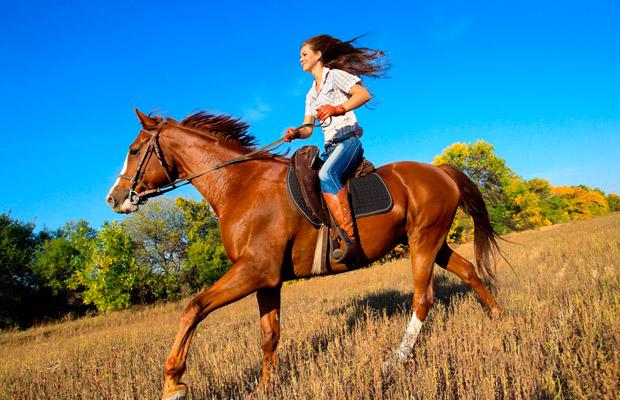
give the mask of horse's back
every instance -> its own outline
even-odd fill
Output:
[[[399,161],[381,166],[376,171],[384,178],[391,176],[398,178],[401,183],[405,183],[414,187],[419,187],[426,190],[430,187],[446,190],[458,194],[458,187],[449,175],[437,166],[421,162],[407,161]]]

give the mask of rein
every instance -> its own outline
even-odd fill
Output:
[[[131,177],[127,175],[119,175],[120,179],[130,180],[129,199],[131,204],[138,205],[146,203],[149,198],[156,197],[191,183],[192,180],[210,172],[220,169],[224,167],[245,161],[270,149],[276,148],[284,142],[286,137],[280,138],[260,148],[231,160],[220,163],[212,167],[206,168],[190,175],[190,176],[173,180],[169,171],[169,167],[163,155],[158,142],[159,135],[162,129],[168,122],[164,120],[155,128],[155,132],[148,130],[143,131],[151,135],[147,148],[138,165],[135,175]],[[153,153],[158,159],[168,178],[172,182],[156,188],[150,188],[143,182],[141,178],[144,173],[143,169]],[[325,122],[303,124],[293,130],[297,133],[303,128],[328,127],[331,123],[331,116]],[[139,186],[147,190],[138,193],[134,190]],[[183,128],[193,130],[187,126]]]

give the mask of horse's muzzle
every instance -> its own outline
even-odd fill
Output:
[[[139,207],[138,208],[139,197],[136,193],[125,188],[121,188],[121,189],[110,193],[106,198],[107,204],[111,207],[114,212],[121,213],[131,213],[137,211]]]
[[[119,212],[128,214],[137,211],[139,208],[138,204],[135,203],[131,201],[130,197],[128,196],[124,201],[121,206],[120,211],[116,211]]]

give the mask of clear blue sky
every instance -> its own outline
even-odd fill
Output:
[[[0,15],[0,153],[4,178],[0,190],[0,212],[53,229],[82,217],[98,228],[103,221],[122,218],[111,212],[103,199],[121,169],[127,147],[140,130],[132,108],[158,112],[178,119],[200,109],[243,117],[262,144],[275,140],[287,127],[299,124],[303,117],[305,95],[312,78],[301,71],[298,61],[300,44],[308,37],[325,32],[344,39],[368,32],[361,44],[386,51],[392,63],[391,78],[367,82],[377,102],[374,110],[361,109],[357,114],[366,133],[363,140],[367,157],[378,165],[399,160],[430,161],[449,144],[483,139],[493,144],[498,155],[520,176],[548,178],[553,185],[584,184],[620,194],[618,151],[620,145],[620,6],[618,1],[459,1],[255,2],[223,1],[170,2],[148,1],[4,1]],[[194,189],[180,193],[198,198]],[[319,145],[320,134],[309,140]]]

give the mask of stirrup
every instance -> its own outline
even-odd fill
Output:
[[[349,238],[347,234],[339,227],[337,231],[340,237],[342,247],[335,248],[332,252],[331,256],[334,261],[338,263],[348,264],[347,263],[357,264],[359,260],[359,251],[358,244]]]

